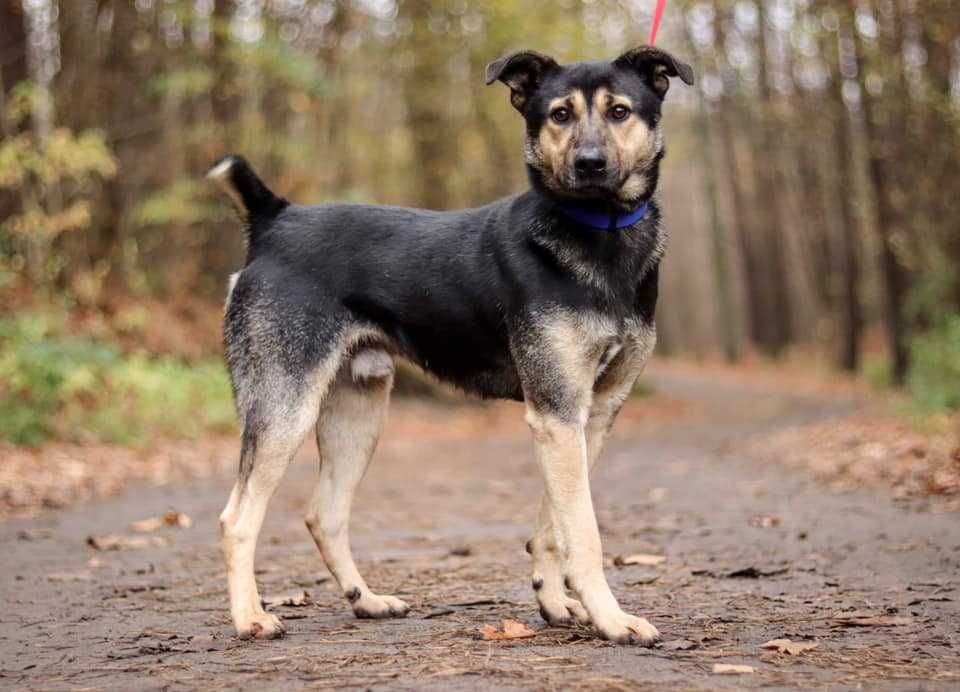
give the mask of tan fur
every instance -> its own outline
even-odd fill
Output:
[[[381,335],[371,329],[350,329],[342,334],[332,354],[310,376],[301,396],[291,398],[289,393],[301,387],[279,372],[264,372],[260,383],[267,382],[266,391],[273,393],[269,404],[285,425],[273,428],[259,440],[255,451],[256,459],[250,460],[248,470],[241,469],[240,476],[220,517],[223,551],[227,565],[231,612],[238,634],[242,637],[268,638],[281,635],[284,630],[279,619],[263,610],[254,574],[254,559],[257,540],[269,501],[292,458],[309,431],[316,424],[321,407],[339,372],[343,369],[346,356],[354,352],[359,343],[374,340]],[[238,387],[237,397],[240,410],[248,410],[245,400],[249,393]]]
[[[227,158],[207,172],[206,177],[214,182],[230,199],[239,213],[246,216],[246,208],[242,198],[230,181],[229,173],[234,164],[234,160]]]
[[[230,274],[228,282],[227,292],[224,307],[224,313],[228,312],[233,292],[242,272],[241,270]]]
[[[316,429],[321,462],[320,478],[309,507],[306,524],[329,569],[359,617],[390,617],[405,614],[409,608],[406,603],[392,596],[378,595],[371,591],[356,567],[349,544],[349,519],[354,493],[364,475],[377,443],[385,421],[393,378],[392,360],[383,350],[364,349],[343,367],[322,406]]]
[[[625,121],[615,122],[605,118],[602,126],[607,143],[607,152],[608,158],[617,162],[618,169],[624,173],[633,171],[651,164],[656,153],[653,133],[641,118],[631,115]],[[604,89],[598,89],[594,97],[594,111],[605,115],[614,105],[622,105],[632,110],[634,106],[628,97],[611,93]]]
[[[541,411],[528,401],[526,419],[534,435],[536,454],[546,485],[531,546],[533,557],[533,578],[539,604],[549,622],[591,621],[606,638],[618,641],[638,640],[647,644],[658,637],[657,630],[644,619],[622,612],[603,574],[601,543],[589,489],[589,473],[599,456],[607,432],[652,350],[656,333],[650,328],[628,322],[619,329],[611,321],[588,315],[572,315],[561,312],[546,317],[543,338],[550,344],[556,366],[563,371],[562,380],[578,385],[572,410],[562,417]],[[574,595],[576,599],[565,593],[564,580]]]
[[[573,90],[566,97],[555,99],[549,105],[550,113],[561,106],[571,110],[571,120],[565,124],[559,124],[549,117],[541,129],[538,139],[538,149],[542,163],[541,170],[544,174],[545,183],[553,189],[562,189],[572,169],[572,150],[581,137],[587,116],[587,104],[584,94],[578,90]]]
[[[550,112],[561,106],[570,109],[572,120],[560,125],[548,117],[535,140],[526,142],[525,159],[540,171],[548,188],[563,192],[572,179],[577,145],[587,139],[600,143],[608,161],[614,163],[623,181],[616,195],[621,201],[630,202],[646,194],[648,184],[643,172],[652,162],[662,146],[658,129],[651,129],[642,119],[632,114],[624,121],[613,121],[608,116],[610,109],[619,104],[633,110],[633,103],[628,96],[611,92],[602,87],[595,92],[589,107],[582,91],[574,90],[563,97],[555,99],[549,105]]]

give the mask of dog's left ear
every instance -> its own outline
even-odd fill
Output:
[[[660,49],[648,46],[631,49],[613,61],[614,65],[634,69],[640,73],[662,101],[669,88],[669,77],[678,77],[688,85],[694,85],[694,74],[692,68],[669,53]]]
[[[510,87],[511,91],[511,104],[522,113],[525,103],[538,85],[544,74],[560,67],[552,57],[535,51],[525,50],[512,53],[488,64],[485,71],[485,81],[488,86],[498,80]]]

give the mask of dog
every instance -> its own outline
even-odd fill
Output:
[[[524,160],[531,184],[529,190],[474,209],[444,212],[357,204],[294,205],[270,191],[241,156],[226,156],[208,174],[232,199],[246,225],[248,248],[245,266],[231,277],[225,308],[224,342],[242,433],[238,478],[220,518],[233,623],[240,638],[282,636],[285,625],[262,607],[254,575],[254,552],[269,500],[305,435],[315,430],[321,462],[319,478],[305,523],[355,615],[362,618],[404,617],[410,607],[398,598],[373,592],[358,571],[349,546],[348,523],[352,500],[382,431],[393,381],[395,358],[405,358],[441,380],[474,395],[523,401],[545,487],[528,552],[533,558],[532,582],[542,617],[551,625],[590,624],[604,640],[649,645],[660,636],[648,620],[623,612],[606,581],[588,474],[600,453],[604,438],[654,347],[659,264],[667,243],[655,194],[664,147],[660,111],[672,77],[693,85],[692,68],[661,49],[641,46],[613,60],[562,65],[547,55],[529,50],[512,53],[486,66],[486,84],[499,81],[509,86],[511,103],[525,118]]]

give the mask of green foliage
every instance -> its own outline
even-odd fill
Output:
[[[25,127],[19,134],[0,140],[0,190],[12,190],[20,200],[16,211],[0,221],[0,241],[8,257],[0,266],[0,277],[4,276],[6,266],[26,268],[27,276],[40,287],[47,288],[68,263],[67,258],[53,256],[53,242],[63,233],[88,228],[92,218],[91,195],[101,182],[117,175],[117,165],[102,132],[91,130],[76,133],[63,126],[44,134]],[[29,83],[22,83],[13,90],[5,112],[0,114],[8,126],[23,125],[38,107],[36,87]]]
[[[862,373],[866,380],[873,386],[880,389],[886,389],[893,386],[893,380],[890,361],[886,358],[881,358],[870,356],[866,356],[862,366]]]
[[[0,321],[0,438],[20,445],[35,445],[51,439],[137,443],[155,434],[192,437],[209,430],[230,430],[234,424],[234,413],[228,375],[220,360],[190,365],[169,357],[151,358],[144,355],[124,356],[114,348],[88,339],[69,336],[64,331],[63,316],[53,313],[26,313]]]
[[[952,409],[960,409],[960,315],[952,315],[935,328],[914,338],[911,345],[912,363],[907,382],[908,388],[916,402],[921,406],[929,410]]]
[[[195,181],[179,180],[168,186],[147,195],[136,203],[131,213],[131,222],[138,227],[172,225],[188,226],[199,223],[223,221],[227,216],[228,208],[218,199],[212,201],[209,187],[197,185]]]
[[[183,69],[171,69],[152,78],[149,83],[148,91],[158,94],[166,94],[178,99],[182,99],[204,95],[214,86],[215,76],[211,69],[201,66],[194,65]]]
[[[321,95],[324,85],[322,78],[324,71],[322,64],[314,57],[296,50],[291,46],[267,34],[258,42],[252,44],[230,43],[229,59],[243,69],[248,69],[254,74],[268,75],[272,87],[281,86],[315,95]]]

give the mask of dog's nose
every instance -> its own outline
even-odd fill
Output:
[[[575,160],[575,167],[576,173],[580,176],[593,177],[604,173],[606,169],[606,159],[602,152],[598,149],[588,149],[579,152]]]

